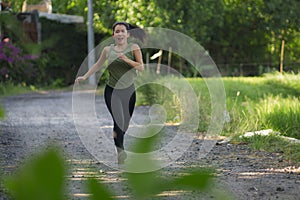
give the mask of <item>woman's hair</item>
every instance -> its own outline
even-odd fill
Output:
[[[115,22],[112,27],[113,33],[115,28],[118,25],[124,25],[129,33],[130,33],[130,35],[142,41],[143,42],[145,40],[146,34],[145,30],[144,30],[141,28],[135,25],[133,25],[129,23],[122,21],[118,21],[120,22]]]

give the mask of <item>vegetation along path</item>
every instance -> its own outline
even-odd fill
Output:
[[[67,176],[68,180],[68,194],[71,199],[88,199],[89,197],[84,186],[86,180],[91,174],[102,180],[114,193],[116,199],[131,199],[130,194],[126,185],[126,180],[119,178],[117,170],[109,168],[98,161],[90,154],[82,143],[76,131],[72,117],[72,92],[48,92],[46,93],[39,93],[25,94],[3,98],[2,103],[6,113],[6,119],[0,122],[1,132],[0,142],[1,160],[1,165],[2,174],[7,175],[14,173],[18,166],[22,165],[24,160],[33,153],[43,149],[49,141],[57,143],[62,148],[70,169]],[[202,167],[214,167],[215,171],[214,183],[211,190],[202,194],[195,191],[191,192],[177,190],[163,193],[152,199],[213,199],[217,198],[216,191],[224,191],[229,197],[229,199],[295,199],[299,199],[300,193],[300,181],[299,164],[291,163],[283,159],[281,153],[270,153],[262,151],[255,151],[245,144],[236,144],[226,143],[217,145],[203,158],[198,161],[197,156],[201,143],[200,139],[195,138],[191,146],[177,162],[162,170],[164,172],[170,174],[175,174],[182,168],[191,166]],[[104,106],[104,101],[102,96],[96,96],[96,102],[98,106]],[[138,115],[145,112],[145,107],[137,107],[134,114]],[[0,189],[1,199],[6,199],[7,197],[2,189]],[[105,122],[111,121],[108,114],[104,113],[102,117],[106,117]]]

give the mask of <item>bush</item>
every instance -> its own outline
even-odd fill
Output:
[[[1,36],[0,47],[0,81],[2,82],[6,82],[10,81],[14,83],[20,83],[24,82],[29,84],[33,82],[34,82],[35,77],[38,75],[38,71],[34,64],[34,63],[37,58],[38,57],[28,54],[26,54],[22,49],[11,42],[9,38],[4,38],[4,36]]]
[[[76,75],[78,70],[85,58],[88,54],[87,49],[87,36],[85,24],[65,24],[55,21],[50,20],[43,18],[39,18],[42,25],[42,49],[41,55],[44,60],[44,64],[46,65],[45,72],[48,75],[46,80],[50,84],[57,79],[64,80],[62,84],[66,85],[73,84]],[[95,44],[97,42],[97,38],[104,37],[96,33]]]

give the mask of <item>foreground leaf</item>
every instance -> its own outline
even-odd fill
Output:
[[[14,199],[19,200],[60,200],[64,199],[65,169],[65,164],[63,160],[57,151],[54,148],[33,157],[32,159],[28,160],[16,174],[6,178],[4,182],[5,187],[13,197]]]
[[[88,187],[91,194],[90,200],[113,200],[112,195],[106,187],[101,183],[94,179],[90,179],[88,183]]]

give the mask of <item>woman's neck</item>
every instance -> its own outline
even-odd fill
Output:
[[[115,48],[117,51],[121,51],[125,50],[128,45],[127,41],[126,43],[122,44],[116,44]]]

